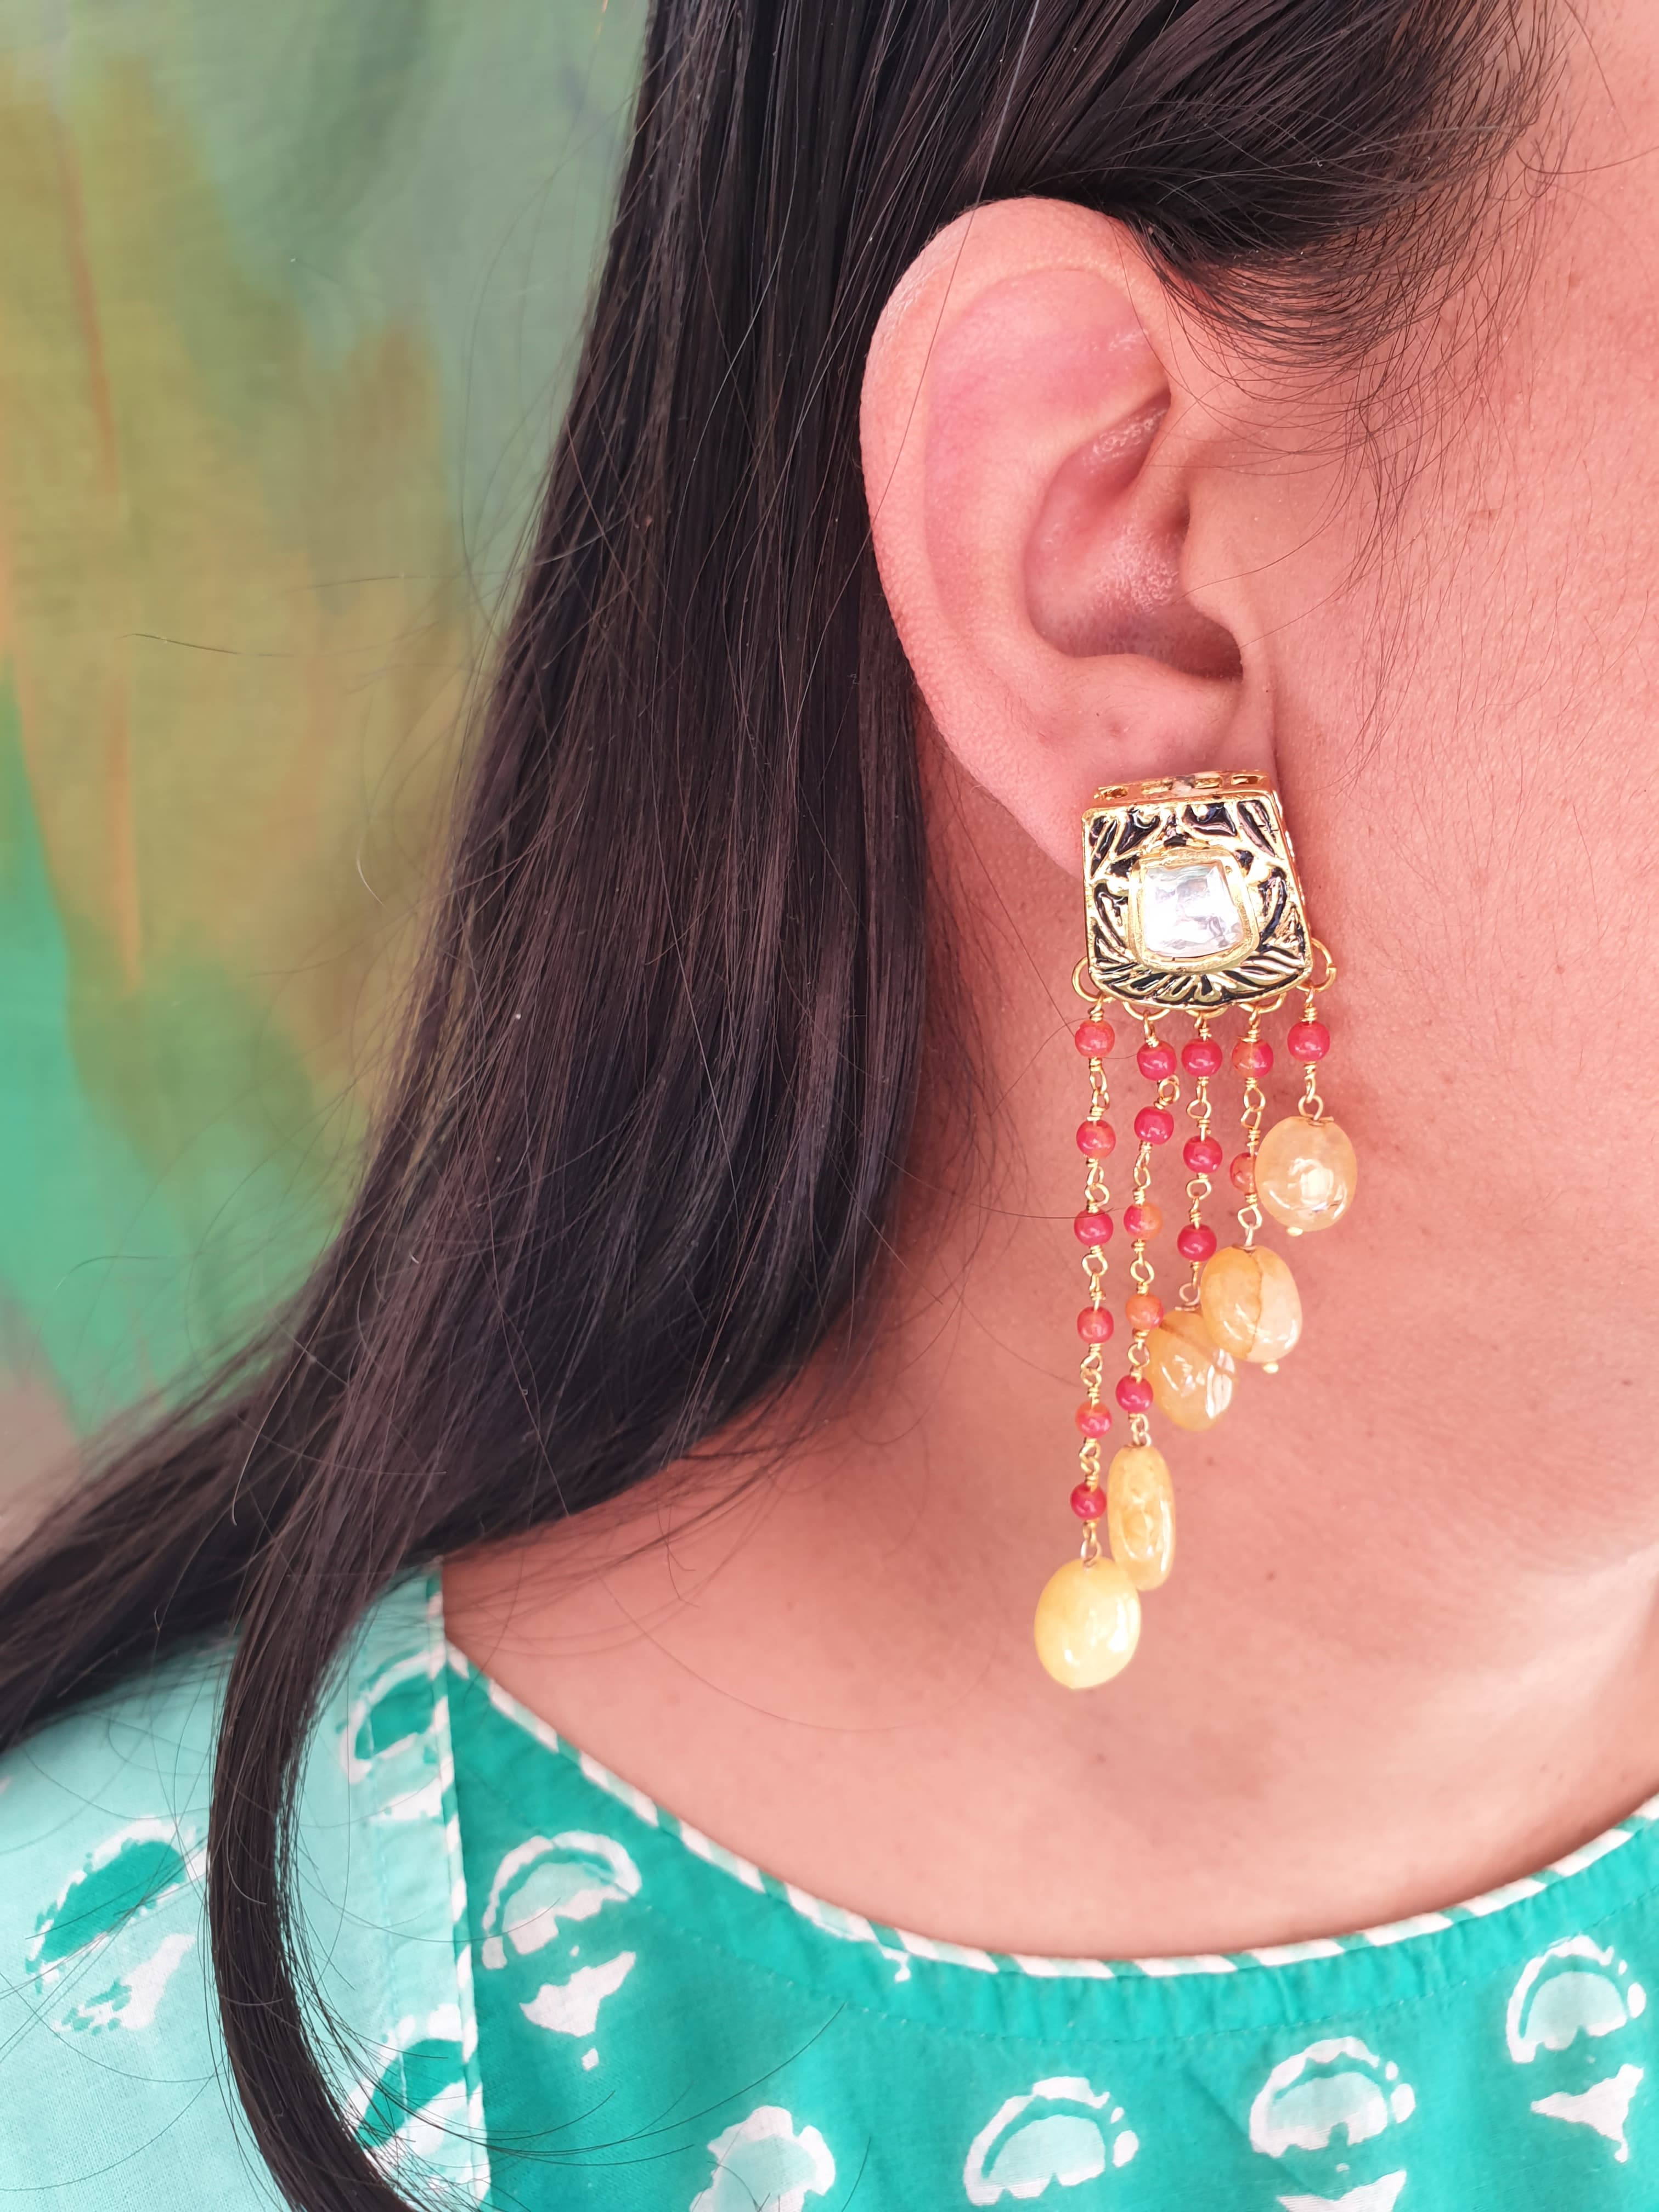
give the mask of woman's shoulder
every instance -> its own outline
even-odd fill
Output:
[[[151,1909],[152,1901],[196,1887],[203,1869],[215,1717],[229,1653],[222,1646],[179,1656],[54,1720],[0,1757],[0,1856],[7,1872],[0,1890],[0,1942],[9,1948],[19,1935],[40,1997],[64,1978],[72,1960],[91,1949],[100,1954],[123,1920]]]
[[[52,1723],[0,1758],[0,1948],[8,1970],[0,1987],[15,1996],[21,1964],[33,2018],[57,2021],[65,2034],[99,2034],[141,2027],[155,2015],[165,1985],[185,1955],[184,1923],[195,1900],[204,1869],[214,1723],[228,1652],[219,1647],[181,1656]],[[156,1959],[151,1939],[166,1922],[173,1938],[154,1967],[134,1984],[115,1970],[135,1947],[120,1939],[146,1928],[140,1948]]]
[[[128,2191],[171,2191],[155,2201],[253,2205],[276,2201],[253,2175],[222,2080],[202,1905],[214,1723],[228,1654],[222,1647],[179,1656],[51,1723],[0,1759],[0,2171],[53,2210],[129,2201]]]
[[[223,1644],[182,1655],[51,1723],[0,1760],[0,2170],[49,2212],[83,2212],[131,2202],[214,2206],[216,2212],[247,2212],[278,2203],[249,2140],[222,2050],[204,1905],[216,1718],[230,1653]],[[452,2036],[461,2101],[474,2087],[461,2057],[470,2018],[461,2019],[447,1799],[450,1781],[447,1722],[433,1651],[441,1652],[441,1624],[419,1584],[394,1592],[369,1615],[316,1721],[299,1782],[295,1907],[325,1999],[347,2025],[356,2057],[338,2082],[343,2108],[379,2140],[399,2132],[404,2049]]]

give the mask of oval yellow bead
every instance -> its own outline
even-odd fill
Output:
[[[1162,1325],[1149,1334],[1147,1376],[1157,1408],[1176,1426],[1191,1431],[1206,1429],[1228,1408],[1233,1395],[1236,1370],[1233,1358],[1215,1342],[1198,1310],[1176,1307],[1166,1311]]]
[[[1140,1601],[1135,1586],[1121,1566],[1103,1554],[1092,1561],[1070,1559],[1048,1579],[1039,1598],[1033,1627],[1038,1656],[1048,1673],[1062,1686],[1079,1689],[1099,1686],[1119,1674],[1133,1655],[1140,1629]]]
[[[1128,1446],[1115,1454],[1108,1473],[1108,1528],[1113,1557],[1139,1590],[1157,1589],[1167,1579],[1173,1561],[1175,1534],[1173,1490],[1167,1462],[1156,1447]]]
[[[1287,1264],[1270,1249],[1224,1247],[1206,1262],[1200,1280],[1200,1312],[1212,1338],[1236,1358],[1260,1364],[1277,1361],[1294,1347],[1301,1334],[1302,1317],[1299,1294]]]
[[[1311,1231],[1333,1224],[1347,1211],[1357,1185],[1357,1158],[1352,1141],[1334,1121],[1294,1115],[1277,1123],[1262,1140],[1256,1161],[1255,1189],[1261,1206],[1269,1215],[1293,1231]]]

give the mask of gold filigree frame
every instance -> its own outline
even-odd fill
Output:
[[[1082,817],[1087,971],[1098,993],[1129,1004],[1181,1007],[1197,1014],[1273,995],[1304,982],[1312,965],[1310,933],[1291,840],[1272,781],[1261,774],[1210,772],[1102,788]],[[1251,944],[1186,957],[1149,956],[1141,931],[1142,895],[1150,867],[1201,860],[1218,860]]]

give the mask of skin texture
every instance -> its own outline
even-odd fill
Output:
[[[676,1471],[613,1513],[448,1571],[451,1631],[464,1648],[573,1738],[710,1833],[817,1893],[922,1933],[1014,1950],[1127,1955],[1230,1948],[1340,1930],[1443,1904],[1522,1872],[1598,1831],[1659,1785],[1659,1487],[1652,1470],[1659,1275],[1642,1257],[1659,1170],[1645,1121],[1659,1030],[1659,932],[1643,797],[1659,719],[1650,614],[1659,489],[1652,399],[1659,342],[1659,22],[1644,6],[1600,6],[1570,52],[1565,151],[1515,252],[1425,339],[1387,440],[1356,441],[1340,389],[1246,355],[1179,308],[1122,231],[1076,209],[1026,201],[981,210],[934,241],[896,291],[872,352],[864,395],[864,454],[882,577],[916,679],[933,838],[963,979],[979,1141],[963,1149],[947,1111],[924,1119],[882,1340],[853,1398],[724,1508],[706,1474]],[[1327,1096],[1361,1153],[1361,1197],[1340,1230],[1292,1248],[1309,1321],[1302,1347],[1202,1437],[1159,1433],[1178,1486],[1182,1547],[1128,1674],[1103,1691],[1067,1693],[1037,1670],[1028,1634],[1036,1592],[1073,1547],[1076,1157],[1077,816],[1101,781],[1206,766],[1271,769],[1285,790],[1317,927],[1342,960]]]

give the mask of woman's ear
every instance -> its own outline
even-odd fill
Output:
[[[1104,781],[1212,768],[1272,769],[1265,679],[1249,665],[1249,609],[1232,532],[1237,499],[1207,496],[1228,432],[1214,410],[1213,371],[1203,397],[1162,285],[1123,227],[1070,204],[1023,199],[975,210],[933,240],[894,291],[872,344],[861,398],[865,480],[881,579],[906,653],[933,723],[962,765],[1062,866],[1075,866],[1079,817],[1091,792]]]

